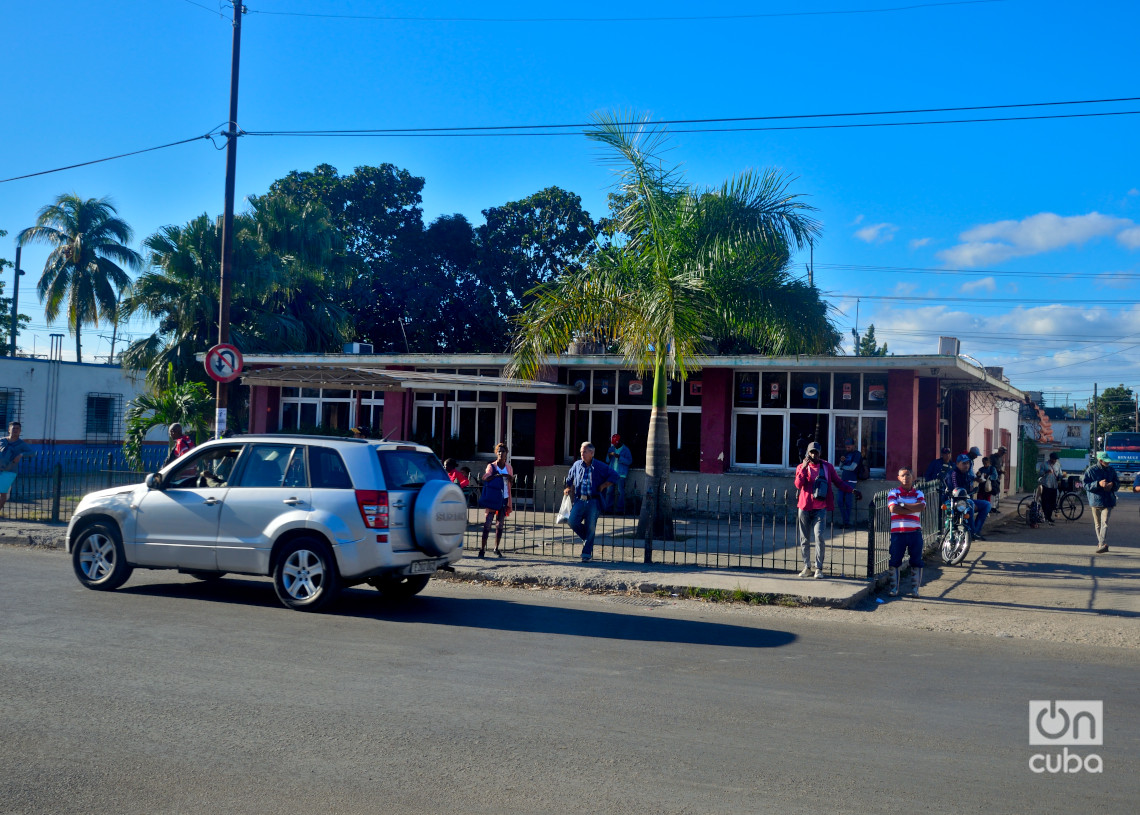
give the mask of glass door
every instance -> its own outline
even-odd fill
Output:
[[[530,404],[507,404],[507,437],[506,441],[509,450],[510,462],[517,477],[525,478],[529,484],[534,474],[535,458],[536,407],[533,403]]]

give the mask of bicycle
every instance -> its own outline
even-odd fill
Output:
[[[1085,504],[1077,476],[1070,476],[1063,481],[1064,486],[1058,488],[1057,510],[1066,520],[1075,521],[1081,517],[1084,511]],[[1021,520],[1027,520],[1027,512],[1030,505],[1035,501],[1040,502],[1040,497],[1037,491],[1033,495],[1028,495],[1019,502],[1018,509],[1018,515]]]

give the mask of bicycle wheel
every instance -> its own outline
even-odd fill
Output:
[[[1033,500],[1033,496],[1029,495],[1021,500],[1018,505],[1017,511],[1019,519],[1026,520],[1027,516],[1027,512],[1030,504]]]
[[[1084,510],[1084,502],[1079,496],[1074,493],[1068,493],[1061,499],[1059,507],[1063,515],[1067,520],[1074,521],[1080,518]]]

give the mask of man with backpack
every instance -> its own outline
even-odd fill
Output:
[[[799,492],[797,521],[799,542],[804,568],[799,574],[800,578],[812,576],[811,545],[814,540],[814,578],[823,578],[823,565],[825,550],[824,528],[827,511],[834,511],[834,492],[831,485],[845,493],[855,493],[854,487],[840,477],[835,467],[822,457],[822,451],[818,442],[811,442],[807,447],[805,458],[796,470],[794,483]]]

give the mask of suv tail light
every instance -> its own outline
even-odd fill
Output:
[[[389,520],[388,496],[386,491],[362,490],[356,490],[355,493],[358,506],[366,527],[372,529],[389,529]]]

